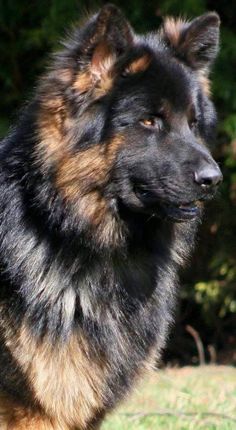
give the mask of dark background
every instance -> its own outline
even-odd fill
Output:
[[[212,73],[213,87],[213,96],[219,115],[218,137],[213,149],[214,155],[220,164],[224,174],[224,182],[216,200],[208,206],[198,238],[198,246],[189,268],[182,276],[182,288],[180,308],[176,326],[173,331],[165,357],[166,362],[176,362],[182,364],[199,362],[195,339],[186,329],[187,324],[196,330],[204,349],[206,360],[236,364],[236,78],[236,2],[223,0],[158,0],[120,0],[112,2],[122,8],[137,32],[145,32],[157,29],[164,15],[175,15],[192,18],[209,10],[217,10],[222,20],[221,41],[221,51]],[[51,51],[59,48],[58,41],[63,38],[69,28],[83,17],[86,12],[95,10],[105,2],[69,0],[0,0],[0,138],[4,135],[17,116],[18,110],[23,101],[29,99],[37,78],[47,63]]]

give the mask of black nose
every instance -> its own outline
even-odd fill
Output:
[[[214,166],[208,164],[201,167],[196,171],[194,173],[194,178],[195,182],[204,188],[208,188],[219,185],[222,182],[223,178],[222,174],[219,168],[216,163]]]

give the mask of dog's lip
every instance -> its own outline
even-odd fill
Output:
[[[135,191],[136,196],[141,200],[144,206],[145,211],[154,213],[170,220],[179,222],[188,220],[192,220],[198,217],[201,212],[201,208],[202,204],[200,199],[188,201],[174,202],[165,201],[161,199],[157,198],[157,195],[150,191],[146,189],[137,187]]]
[[[169,219],[180,222],[183,221],[192,220],[196,218],[200,215],[201,211],[201,203],[198,201],[190,201],[192,202],[182,203],[177,205],[175,204],[161,204],[161,208],[164,213],[165,216]]]

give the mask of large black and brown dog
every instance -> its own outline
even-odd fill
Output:
[[[207,147],[214,136],[216,116],[209,94],[209,70],[218,50],[219,19],[216,13],[208,13],[190,22],[168,18],[159,31],[140,37],[135,34],[116,6],[106,5],[66,42],[62,51],[54,58],[50,69],[41,80],[33,100],[24,111],[17,125],[1,144],[0,187],[1,210],[0,231],[1,282],[0,295],[0,429],[85,430],[98,428],[103,416],[126,394],[145,368],[161,354],[171,322],[177,289],[177,272],[190,253],[205,200],[213,196],[222,176]]]

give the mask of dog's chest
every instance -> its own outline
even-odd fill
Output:
[[[25,374],[34,395],[36,403],[40,405],[49,417],[51,417],[57,422],[63,423],[65,429],[76,428],[86,429],[89,423],[106,409],[108,404],[115,404],[117,399],[124,394],[123,378],[127,378],[128,386],[132,381],[143,369],[145,361],[149,361],[149,356],[153,354],[153,348],[146,347],[146,359],[140,358],[137,339],[129,340],[129,330],[126,331],[126,335],[117,332],[118,325],[115,329],[114,335],[116,339],[110,339],[110,352],[106,351],[91,355],[91,348],[87,337],[74,333],[66,343],[60,342],[53,345],[46,338],[40,341],[36,341],[26,326],[21,329],[19,337],[8,341],[8,346],[19,366]],[[111,350],[115,351],[112,355]]]
[[[89,359],[88,345],[83,337],[71,336],[70,340],[65,344],[62,343],[52,346],[48,340],[44,340],[39,342],[35,341],[27,328],[21,330],[20,338],[8,342],[8,346],[27,378],[34,394],[36,403],[40,405],[49,417],[51,417],[57,422],[63,423],[65,429],[73,428],[77,427],[83,429],[93,420],[95,416],[102,412],[104,408],[104,398],[106,374],[107,372],[106,363],[100,358],[93,360]]]

